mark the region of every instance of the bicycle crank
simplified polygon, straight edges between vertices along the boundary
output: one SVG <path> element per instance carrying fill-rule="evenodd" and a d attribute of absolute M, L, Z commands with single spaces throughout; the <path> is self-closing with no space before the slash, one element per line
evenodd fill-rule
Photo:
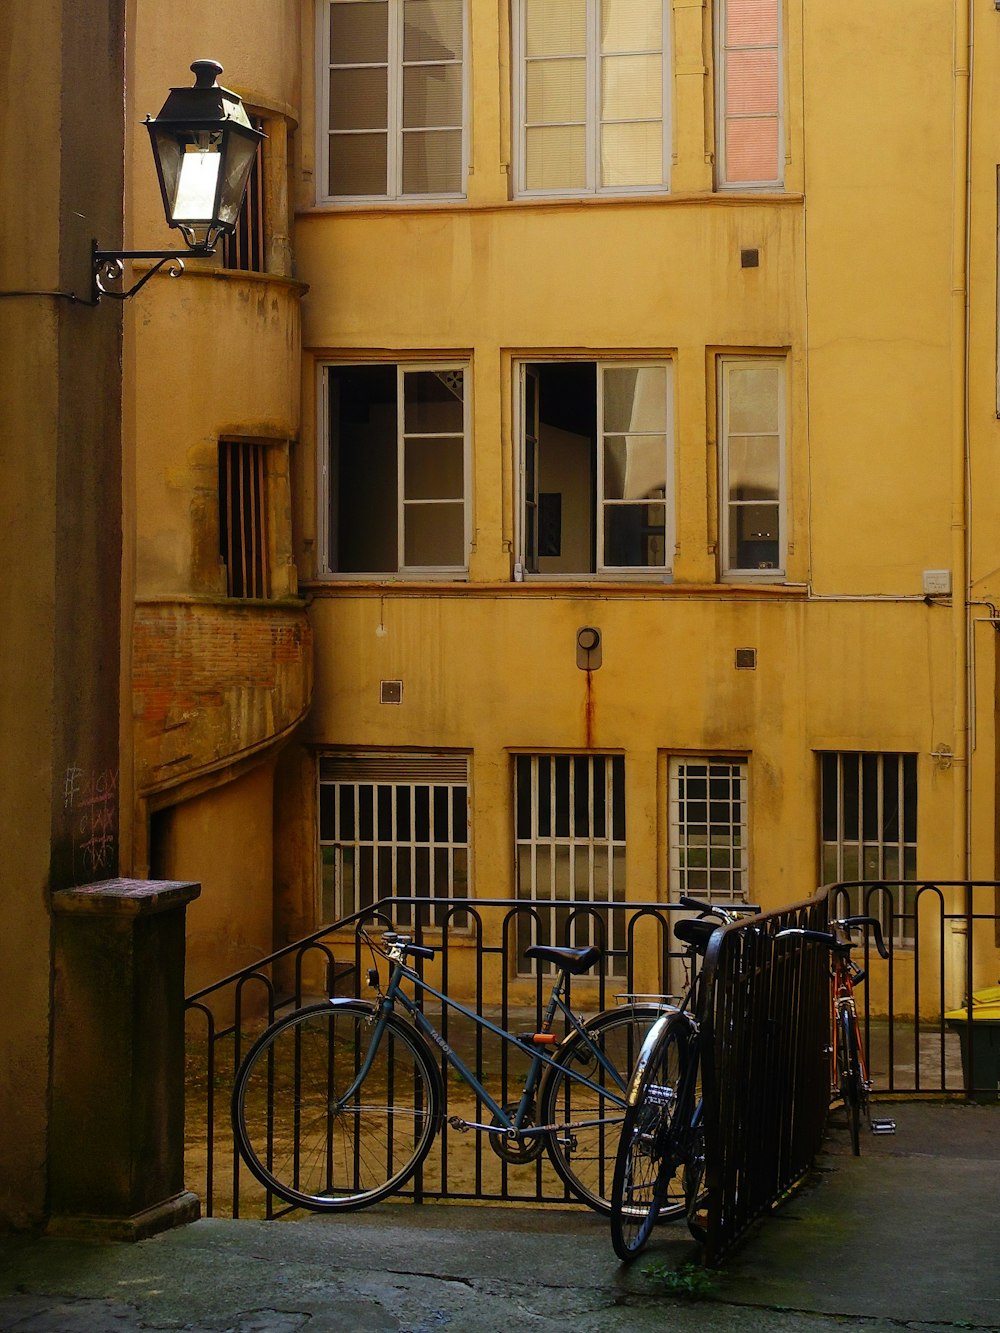
<path fill-rule="evenodd" d="M 498 1117 L 494 1116 L 491 1125 L 500 1131 L 489 1134 L 488 1138 L 491 1149 L 503 1160 L 513 1164 L 522 1164 L 529 1163 L 537 1159 L 543 1150 L 543 1136 L 524 1137 L 519 1134 L 512 1136 L 504 1129 Z M 521 1130 L 534 1128 L 533 1107 L 531 1107 L 521 1124 Z M 518 1109 L 518 1104 L 510 1104 L 504 1108 L 505 1115 L 512 1120 Z"/>

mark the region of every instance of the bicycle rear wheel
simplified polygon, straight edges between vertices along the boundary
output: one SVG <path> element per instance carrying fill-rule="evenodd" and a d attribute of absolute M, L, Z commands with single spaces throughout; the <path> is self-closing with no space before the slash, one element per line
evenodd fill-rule
<path fill-rule="evenodd" d="M 354 1086 L 373 1039 L 375 1010 L 361 1000 L 312 1005 L 274 1023 L 253 1045 L 237 1072 L 232 1099 L 234 1138 L 245 1163 L 260 1182 L 287 1202 L 319 1212 L 362 1208 L 402 1188 L 426 1156 L 442 1119 L 438 1074 L 421 1038 L 404 1021 L 390 1014 L 362 1083 Z"/>
<path fill-rule="evenodd" d="M 625 1110 L 626 1089 L 645 1036 L 664 1010 L 654 1005 L 628 1005 L 602 1012 L 585 1024 L 588 1040 L 578 1033 L 572 1034 L 555 1055 L 555 1063 L 548 1071 L 539 1096 L 540 1124 L 566 1126 L 546 1136 L 546 1146 L 551 1162 L 571 1193 L 596 1211 L 609 1213 L 615 1153 Z M 581 1075 L 596 1085 L 593 1089 L 578 1081 Z"/>
<path fill-rule="evenodd" d="M 839 1014 L 838 1055 L 840 1094 L 846 1113 L 853 1155 L 860 1155 L 860 1122 L 863 1103 L 867 1100 L 861 1068 L 856 1016 L 845 1006 Z"/>
<path fill-rule="evenodd" d="M 690 1113 L 686 1089 L 681 1088 L 690 1034 L 690 1020 L 676 1014 L 665 1017 L 649 1034 L 635 1072 L 616 1160 L 611 1203 L 611 1238 L 617 1256 L 624 1261 L 631 1261 L 645 1245 L 659 1216 L 672 1217 L 686 1210 L 684 1175 L 680 1170 L 682 1153 L 680 1129 L 685 1115 Z"/>

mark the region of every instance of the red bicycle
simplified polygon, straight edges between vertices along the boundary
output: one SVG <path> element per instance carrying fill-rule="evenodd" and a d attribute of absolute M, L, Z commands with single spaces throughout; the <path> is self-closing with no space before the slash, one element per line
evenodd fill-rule
<path fill-rule="evenodd" d="M 884 943 L 880 923 L 876 917 L 858 915 L 830 921 L 830 932 L 791 927 L 778 933 L 777 939 L 796 937 L 825 945 L 831 952 L 831 1065 L 832 1101 L 841 1101 L 846 1112 L 853 1154 L 860 1155 L 860 1124 L 863 1116 L 874 1134 L 890 1134 L 895 1132 L 895 1122 L 890 1119 L 873 1119 L 870 1112 L 871 1081 L 855 1001 L 855 989 L 865 978 L 865 970 L 851 958 L 854 931 L 864 928 L 870 929 L 879 955 L 888 960 L 889 954 Z"/>

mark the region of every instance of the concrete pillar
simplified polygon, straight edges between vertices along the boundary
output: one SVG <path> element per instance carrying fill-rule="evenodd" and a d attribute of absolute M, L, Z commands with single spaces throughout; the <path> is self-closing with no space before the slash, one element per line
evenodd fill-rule
<path fill-rule="evenodd" d="M 53 1015 L 53 1092 L 49 1162 L 50 1232 L 134 1241 L 200 1216 L 199 1198 L 184 1190 L 184 988 L 185 908 L 201 891 L 197 883 L 114 879 L 53 893 L 55 984 Z"/>

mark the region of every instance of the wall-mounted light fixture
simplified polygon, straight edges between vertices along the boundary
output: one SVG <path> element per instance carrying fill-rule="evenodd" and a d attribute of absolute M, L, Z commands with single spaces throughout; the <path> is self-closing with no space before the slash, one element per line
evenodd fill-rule
<path fill-rule="evenodd" d="M 172 88 L 157 118 L 146 118 L 167 224 L 181 232 L 191 257 L 211 257 L 221 236 L 234 231 L 259 143 L 265 136 L 251 125 L 239 97 L 215 82 L 223 67 L 213 60 L 197 60 L 190 67 L 196 79 L 193 87 Z M 103 251 L 93 242 L 92 300 L 95 305 L 102 295 L 123 301 L 133 295 L 167 263 L 172 277 L 184 272 L 183 252 L 159 250 Z M 124 260 L 159 260 L 127 291 L 110 291 L 105 284 L 122 277 Z"/>

